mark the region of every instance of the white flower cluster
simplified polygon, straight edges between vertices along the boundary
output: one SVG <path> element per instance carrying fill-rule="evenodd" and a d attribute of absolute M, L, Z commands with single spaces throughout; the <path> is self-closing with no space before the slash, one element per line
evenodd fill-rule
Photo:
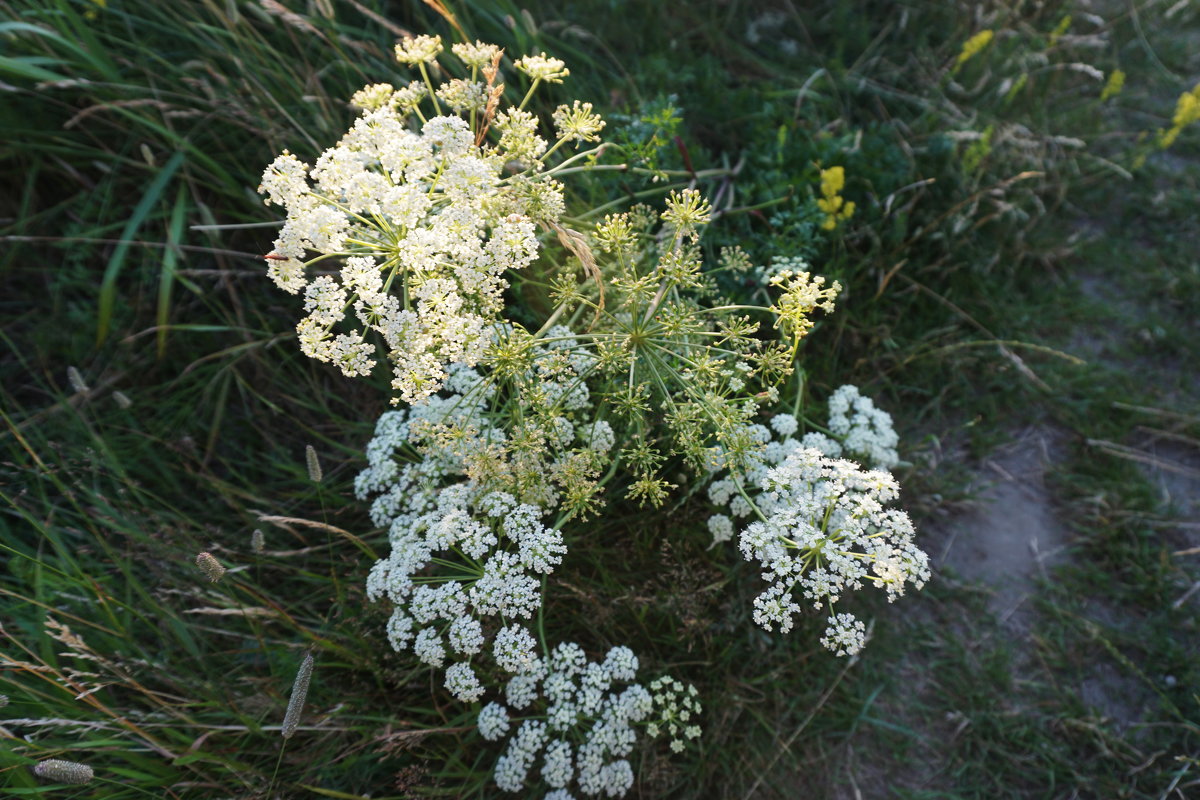
<path fill-rule="evenodd" d="M 388 627 L 389 640 L 400 650 L 417 634 L 416 654 L 435 667 L 440 665 L 444 651 L 441 632 L 447 633 L 452 650 L 464 655 L 474 655 L 484 643 L 478 619 L 493 616 L 529 618 L 541 604 L 540 579 L 534 576 L 552 572 L 566 551 L 561 532 L 540 522 L 546 512 L 538 506 L 517 503 L 509 494 L 501 492 L 480 493 L 468 483 L 458 483 L 434 492 L 432 507 L 420 514 L 406 508 L 390 527 L 392 554 L 376 563 L 368 576 L 367 591 L 371 601 L 385 596 L 397 605 Z M 421 575 L 436 561 L 454 557 L 459 551 L 470 560 L 455 569 L 469 571 L 470 580 L 445 580 Z M 512 648 L 507 664 L 519 662 L 519 651 Z"/>
<path fill-rule="evenodd" d="M 906 582 L 921 588 L 929 577 L 928 556 L 913 543 L 914 529 L 905 512 L 885 507 L 898 496 L 898 483 L 885 471 L 866 471 L 850 461 L 829 458 L 814 448 L 799 448 L 766 473 L 756 503 L 761 519 L 753 522 L 740 533 L 739 546 L 745 559 L 759 562 L 769 586 L 754 602 L 754 621 L 768 630 L 790 631 L 801 598 L 817 608 L 827 607 L 832 615 L 822 644 L 839 655 L 853 655 L 864 645 L 863 625 L 849 613 L 832 613 L 844 592 L 861 589 L 867 582 L 885 590 L 890 602 L 904 593 Z"/>
<path fill-rule="evenodd" d="M 541 606 L 540 577 L 555 570 L 566 551 L 561 532 L 543 523 L 548 508 L 517 500 L 510 492 L 485 490 L 465 473 L 476 450 L 502 446 L 511 438 L 490 423 L 487 410 L 496 392 L 470 367 L 453 366 L 442 395 L 435 395 L 407 410 L 388 411 L 380 419 L 367 450 L 368 467 L 355 479 L 358 498 L 375 497 L 370 510 L 375 524 L 388 527 L 392 552 L 372 568 L 366 585 L 369 599 L 389 599 L 395 606 L 386 631 L 395 650 L 412 649 L 419 661 L 444 671 L 445 690 L 464 703 L 482 702 L 495 685 L 503 697 L 482 705 L 477 727 L 484 740 L 508 742 L 494 769 L 494 781 L 501 790 L 520 794 L 539 780 L 552 790 L 548 797 L 623 796 L 634 783 L 629 757 L 636 742 L 636 727 L 654 716 L 650 734 L 670 733 L 674 750 L 683 749 L 681 737 L 698 737 L 698 705 L 675 681 L 656 682 L 654 694 L 636 682 L 639 660 L 628 647 L 613 647 L 601 662 L 591 662 L 575 643 L 560 643 L 546 658 L 534 633 L 522 623 Z M 586 370 L 567 328 L 553 328 L 547 346 L 538 348 L 528 377 L 561 408 L 584 409 L 590 404 L 583 381 L 569 377 Z M 572 444 L 597 453 L 613 448 L 613 429 L 604 421 L 588 420 L 577 424 L 556 416 L 557 449 Z M 438 436 L 450 429 L 471 435 Z"/>
<path fill-rule="evenodd" d="M 694 722 L 701 712 L 701 707 L 695 686 L 683 683 L 668 676 L 662 676 L 651 681 L 650 688 L 654 704 L 654 720 L 648 724 L 647 731 L 653 738 L 664 732 L 671 736 L 670 748 L 675 752 L 682 752 L 686 747 L 684 738 L 691 740 L 699 737 L 702 729 Z"/>
<path fill-rule="evenodd" d="M 769 468 L 780 464 L 791 454 L 802 448 L 816 449 L 829 458 L 849 458 L 874 469 L 888 470 L 899 462 L 897 450 L 898 438 L 890 415 L 877 407 L 854 386 L 846 385 L 834 392 L 829 401 L 829 434 L 813 431 L 800 435 L 801 422 L 791 413 L 776 413 L 769 421 L 770 428 L 757 424 L 746 427 L 744 434 L 762 447 L 762 451 L 748 459 L 744 469 L 736 475 L 729 473 L 715 479 L 709 484 L 708 497 L 712 503 L 727 510 L 710 516 L 707 523 L 715 546 L 733 539 L 736 519 L 749 517 L 753 512 L 752 500 L 742 493 L 756 493 Z M 724 461 L 718 456 L 718 464 Z"/>
<path fill-rule="evenodd" d="M 858 388 L 852 385 L 843 385 L 831 395 L 828 402 L 829 416 L 828 427 L 832 434 L 840 440 L 843 454 L 851 457 L 872 468 L 889 470 L 900 461 L 896 448 L 899 440 L 891 415 L 875 406 L 871 399 L 860 394 Z"/>
<path fill-rule="evenodd" d="M 370 510 L 374 523 L 388 528 L 392 552 L 373 566 L 366 582 L 368 599 L 389 598 L 395 607 L 386 629 L 390 643 L 399 651 L 411 646 L 420 661 L 440 668 L 450 656 L 467 659 L 446 669 L 446 689 L 465 702 L 474 702 L 484 690 L 468 661 L 485 649 L 484 621 L 489 617 L 530 618 L 541 603 L 540 576 L 552 572 L 566 551 L 561 531 L 542 522 L 549 510 L 502 491 L 487 491 L 469 479 L 463 481 L 464 461 L 473 451 L 503 442 L 503 434 L 492 426 L 483 412 L 492 391 L 471 368 L 453 367 L 446 386 L 461 390 L 446 397 L 433 396 L 410 410 L 385 412 L 367 449 L 368 467 L 356 478 L 355 489 L 360 500 L 376 494 Z M 502 669 L 519 674 L 533 658 L 533 636 L 519 625 L 508 625 L 495 636 L 493 655 Z M 430 443 L 428 432 L 451 424 L 476 434 L 446 446 Z M 423 457 L 404 464 L 404 455 L 423 445 Z M 437 575 L 438 567 L 450 563 L 453 577 Z"/>
<path fill-rule="evenodd" d="M 493 772 L 497 787 L 509 793 L 523 792 L 541 756 L 540 778 L 554 790 L 546 797 L 569 798 L 572 784 L 585 796 L 621 797 L 632 787 L 633 773 L 627 758 L 637 741 L 634 726 L 650 718 L 660 701 L 640 684 L 633 683 L 639 665 L 636 656 L 626 647 L 613 647 L 602 662 L 589 662 L 582 648 L 574 643 L 560 643 L 546 659 L 534 659 L 529 669 L 509 680 L 505 693 L 506 704 L 489 702 L 480 712 L 477 726 L 483 739 L 498 741 L 512 730 L 510 710 L 527 716 L 511 737 Z"/>
<path fill-rule="evenodd" d="M 440 37 L 420 36 L 397 45 L 397 59 L 420 68 L 425 79 L 397 89 L 385 83 L 366 86 L 351 101 L 362 113 L 342 140 L 319 157 L 311 168 L 286 151 L 265 170 L 259 190 L 270 203 L 284 206 L 288 217 L 267 259 L 269 276 L 286 292 L 304 294 L 306 317 L 296 326 L 301 350 L 311 357 L 336 364 L 349 376 L 370 374 L 380 354 L 371 334 L 382 340 L 382 354 L 391 362 L 397 399 L 412 404 L 439 391 L 450 363 L 474 365 L 482 358 L 502 304 L 506 271 L 523 269 L 536 259 L 540 250 L 534 221 L 554 222 L 563 209 L 562 186 L 541 172 L 540 158 L 549 152 L 537 133 L 538 117 L 513 107 L 496 116 L 497 146 L 486 143 L 484 133 L 490 84 L 453 79 L 434 90 L 424 66 L 443 52 Z M 603 125 L 586 104 L 559 114 L 560 141 L 594 139 Z M 543 55 L 519 60 L 516 65 L 536 80 L 557 81 L 567 74 L 561 63 Z M 494 45 L 456 45 L 453 52 L 474 70 L 491 63 L 500 51 Z M 502 174 L 506 163 L 535 163 L 537 170 L 505 178 Z M 340 267 L 308 279 L 307 268 L 341 263 Z M 427 98 L 438 113 L 426 118 L 419 108 Z M 478 129 L 456 114 L 468 114 Z"/>
<path fill-rule="evenodd" d="M 496 456 L 514 436 L 494 425 L 486 410 L 497 393 L 494 384 L 483 379 L 475 369 L 458 364 L 448 366 L 443 395 L 432 395 L 409 409 L 385 412 L 377 422 L 375 435 L 366 448 L 368 466 L 355 479 L 355 491 L 360 501 L 372 497 L 371 517 L 374 524 L 395 530 L 415 524 L 418 517 L 434 509 L 443 486 L 449 480 L 471 477 L 471 463 Z M 605 461 L 616 440 L 610 423 L 592 418 L 590 393 L 585 379 L 595 358 L 580 348 L 570 330 L 563 325 L 550 328 L 546 345 L 535 345 L 530 352 L 531 367 L 515 380 L 537 392 L 545 418 L 540 422 L 528 419 L 517 433 L 542 444 L 534 454 L 519 457 L 536 479 L 521 486 L 522 502 L 544 507 L 546 511 L 557 506 L 560 496 L 550 478 L 565 469 L 573 453 L 586 453 Z M 473 483 L 471 491 L 481 499 L 488 493 Z M 513 472 L 511 464 L 498 467 Z"/>
<path fill-rule="evenodd" d="M 780 463 L 793 452 L 805 446 L 804 441 L 790 437 L 799 427 L 794 416 L 780 413 L 772 419 L 772 425 L 782 438 L 773 441 L 771 430 L 759 423 L 745 427 L 744 434 L 762 449 L 746 458 L 742 469 L 725 473 L 710 482 L 707 493 L 709 500 L 724 511 L 708 517 L 708 527 L 714 538 L 713 546 L 732 540 L 735 532 L 735 520 L 750 517 L 754 511 L 751 494 L 766 476 L 771 467 Z"/>

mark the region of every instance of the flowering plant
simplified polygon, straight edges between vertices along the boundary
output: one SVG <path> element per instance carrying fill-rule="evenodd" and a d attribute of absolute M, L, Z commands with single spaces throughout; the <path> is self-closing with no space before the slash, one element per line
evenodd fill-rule
<path fill-rule="evenodd" d="M 586 521 L 619 497 L 658 509 L 682 482 L 709 483 L 713 502 L 740 502 L 734 516 L 758 515 L 741 534 L 741 551 L 761 564 L 771 585 L 755 603 L 755 621 L 790 629 L 794 589 L 820 606 L 869 580 L 898 596 L 906 581 L 920 585 L 928 571 L 903 513 L 884 509 L 898 491 L 892 476 L 824 456 L 844 451 L 887 469 L 897 460 L 890 419 L 848 386 L 830 399 L 829 437 L 775 442 L 756 418 L 780 398 L 778 383 L 790 373 L 818 309 L 830 313 L 841 286 L 781 258 L 766 284 L 773 302 L 763 307 L 720 295 L 718 275 L 749 266 L 736 252 L 705 266 L 698 238 L 716 212 L 696 187 L 670 192 L 661 211 L 637 205 L 580 231 L 570 227 L 562 180 L 586 173 L 604 153 L 604 144 L 570 154 L 565 147 L 598 142 L 605 123 L 587 102 L 556 107 L 550 132 L 528 106 L 537 89 L 570 75 L 563 62 L 540 53 L 510 62 L 527 89 L 507 106 L 501 49 L 479 42 L 452 46 L 457 62 L 442 63 L 441 38 L 421 35 L 396 46 L 397 59 L 420 74 L 411 84 L 367 86 L 352 97 L 360 114 L 342 140 L 309 166 L 285 151 L 265 170 L 260 190 L 288 216 L 268 258 L 268 273 L 281 289 L 305 298 L 297 335 L 303 353 L 363 377 L 388 363 L 396 409 L 381 416 L 354 489 L 390 542 L 390 553 L 371 567 L 367 598 L 392 605 L 386 639 L 442 675 L 444 689 L 462 704 L 478 704 L 478 732 L 485 741 L 509 740 L 493 769 L 496 787 L 518 793 L 539 776 L 558 800 L 577 792 L 621 796 L 633 785 L 630 756 L 638 732 L 669 736 L 675 752 L 700 735 L 697 691 L 666 676 L 638 684 L 639 658 L 626 646 L 615 646 L 596 662 L 575 642 L 555 642 L 546 634 L 545 583 L 587 532 Z M 506 292 L 534 263 L 547 279 L 549 309 L 534 330 L 510 313 Z M 847 613 L 833 615 L 824 643 L 842 655 L 862 646 L 862 625 Z M 718 541 L 732 537 L 734 523 L 718 514 L 709 523 Z M 799 428 L 795 416 L 775 415 L 775 430 L 786 437 Z M 432 75 L 461 75 L 434 86 Z"/>

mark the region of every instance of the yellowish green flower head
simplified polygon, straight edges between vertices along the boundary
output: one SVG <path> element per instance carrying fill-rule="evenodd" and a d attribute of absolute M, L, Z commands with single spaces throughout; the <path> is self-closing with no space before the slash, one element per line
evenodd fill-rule
<path fill-rule="evenodd" d="M 1197 84 L 1191 91 L 1183 93 L 1178 99 L 1170 130 L 1159 130 L 1158 142 L 1160 149 L 1168 149 L 1175 141 L 1184 128 L 1200 119 L 1200 84 Z"/>
<path fill-rule="evenodd" d="M 994 37 L 994 31 L 990 29 L 985 29 L 974 35 L 965 42 L 956 60 L 955 69 L 956 69 L 979 53 L 989 45 Z"/>
<path fill-rule="evenodd" d="M 395 54 L 398 62 L 412 66 L 434 62 L 443 49 L 443 44 L 440 36 L 421 35 L 416 37 L 405 37 L 403 41 L 395 46 Z"/>
<path fill-rule="evenodd" d="M 1059 23 L 1049 36 L 1049 42 L 1050 46 L 1056 45 L 1069 29 L 1072 21 L 1071 15 L 1066 15 L 1061 19 Z"/>
<path fill-rule="evenodd" d="M 537 55 L 528 55 L 514 62 L 515 67 L 535 81 L 559 83 L 570 74 L 563 61 L 548 56 L 543 52 Z"/>
<path fill-rule="evenodd" d="M 1100 96 L 1101 103 L 1121 93 L 1125 83 L 1126 75 L 1123 70 L 1117 69 L 1110 74 Z"/>

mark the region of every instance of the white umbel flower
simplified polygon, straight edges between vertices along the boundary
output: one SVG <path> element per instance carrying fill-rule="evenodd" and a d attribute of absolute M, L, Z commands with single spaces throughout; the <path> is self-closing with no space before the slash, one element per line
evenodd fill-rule
<path fill-rule="evenodd" d="M 484 706 L 480 711 L 477 724 L 481 735 L 484 739 L 491 741 L 498 741 L 508 732 L 510 725 L 509 717 L 505 707 L 495 702 L 491 702 Z"/>
<path fill-rule="evenodd" d="M 536 641 L 526 628 L 518 625 L 510 625 L 500 630 L 494 641 L 493 652 L 497 665 L 509 673 L 522 674 L 534 671 L 537 667 L 538 661 L 535 655 Z"/>
<path fill-rule="evenodd" d="M 556 83 L 561 83 L 563 78 L 570 74 L 563 61 L 548 56 L 543 52 L 537 55 L 528 55 L 514 62 L 514 66 L 533 80 Z"/>
<path fill-rule="evenodd" d="M 402 42 L 395 45 L 395 54 L 398 62 L 409 65 L 414 65 L 433 62 L 443 50 L 441 36 L 420 35 L 416 37 L 405 37 Z"/>
<path fill-rule="evenodd" d="M 801 598 L 817 608 L 832 608 L 845 594 L 871 584 L 886 591 L 889 602 L 902 595 L 908 583 L 920 589 L 929 577 L 928 556 L 914 544 L 914 529 L 906 513 L 885 507 L 898 496 L 898 485 L 890 473 L 864 470 L 852 462 L 827 458 L 818 450 L 805 448 L 795 451 L 763 478 L 758 504 L 763 519 L 753 522 L 740 533 L 739 544 L 745 559 L 758 562 L 771 585 L 755 600 L 754 621 L 770 631 L 777 625 L 783 633 L 790 629 Z M 845 613 L 834 615 L 822 643 L 841 656 L 855 653 L 862 645 L 861 624 Z"/>
<path fill-rule="evenodd" d="M 454 697 L 463 702 L 471 703 L 479 699 L 485 691 L 474 671 L 468 663 L 460 662 L 454 664 L 447 669 L 445 675 L 445 687 Z"/>

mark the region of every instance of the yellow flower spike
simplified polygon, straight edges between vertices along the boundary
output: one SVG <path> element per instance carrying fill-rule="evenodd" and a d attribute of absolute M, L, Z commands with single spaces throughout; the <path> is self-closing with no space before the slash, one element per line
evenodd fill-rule
<path fill-rule="evenodd" d="M 1124 86 L 1126 75 L 1123 70 L 1117 69 L 1110 74 L 1100 96 L 1100 101 L 1104 102 L 1120 93 Z"/>
<path fill-rule="evenodd" d="M 842 197 L 836 195 L 830 198 L 817 199 L 818 208 L 825 213 L 831 215 L 837 214 L 844 201 Z"/>
<path fill-rule="evenodd" d="M 1186 92 L 1179 97 L 1173 119 L 1173 128 L 1181 128 L 1200 119 L 1200 101 L 1194 92 Z"/>
<path fill-rule="evenodd" d="M 845 174 L 844 167 L 836 166 L 821 171 L 821 192 L 823 196 L 817 199 L 817 206 L 826 216 L 821 225 L 822 229 L 831 231 L 835 229 L 842 220 L 848 219 L 853 214 L 855 206 L 853 202 L 846 201 L 840 194 L 845 184 Z"/>
<path fill-rule="evenodd" d="M 836 166 L 821 171 L 821 183 L 822 193 L 827 197 L 831 198 L 840 193 L 844 186 L 845 179 L 844 174 L 844 168 L 840 166 Z"/>
<path fill-rule="evenodd" d="M 986 29 L 974 35 L 965 42 L 955 64 L 955 70 L 976 55 L 988 46 L 994 38 L 994 32 L 990 29 Z"/>
<path fill-rule="evenodd" d="M 1063 35 L 1065 35 L 1070 27 L 1072 20 L 1070 14 L 1063 17 L 1059 23 L 1049 36 L 1049 42 L 1050 46 L 1056 45 Z"/>

